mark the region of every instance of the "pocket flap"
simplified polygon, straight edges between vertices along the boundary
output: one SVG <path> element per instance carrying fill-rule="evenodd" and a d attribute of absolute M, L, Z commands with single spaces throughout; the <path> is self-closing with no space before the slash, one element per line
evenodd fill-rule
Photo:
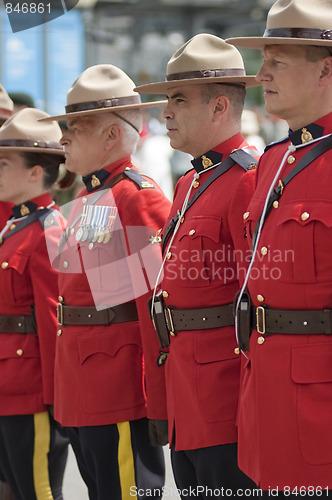
<path fill-rule="evenodd" d="M 184 237 L 189 237 L 194 239 L 198 237 L 206 237 L 218 243 L 220 239 L 221 223 L 221 218 L 212 216 L 195 216 L 190 218 L 185 218 L 184 223 L 182 224 L 180 240 Z"/>
<path fill-rule="evenodd" d="M 78 339 L 79 347 L 79 355 L 81 365 L 88 357 L 95 354 L 102 353 L 109 355 L 110 357 L 114 357 L 121 348 L 128 345 L 135 345 L 139 347 L 141 346 L 139 335 L 139 332 L 133 332 L 129 330 L 122 335 L 115 331 L 111 333 L 108 332 L 104 333 L 96 334 L 89 336 L 83 336 Z"/>
<path fill-rule="evenodd" d="M 313 344 L 308 344 L 304 346 L 293 346 L 292 351 L 292 378 L 294 382 L 301 384 L 317 383 L 332 382 L 332 342 L 323 342 L 325 343 Z"/>
<path fill-rule="evenodd" d="M 195 360 L 199 363 L 208 363 L 231 359 L 238 358 L 240 357 L 233 351 L 237 346 L 234 330 L 231 326 L 223 329 L 213 330 L 206 330 L 195 333 L 194 344 L 194 352 Z"/>
<path fill-rule="evenodd" d="M 318 200 L 300 201 L 287 204 L 280 203 L 278 210 L 278 225 L 282 224 L 290 220 L 293 220 L 304 226 L 313 221 L 319 221 L 327 227 L 332 227 L 332 203 Z"/>

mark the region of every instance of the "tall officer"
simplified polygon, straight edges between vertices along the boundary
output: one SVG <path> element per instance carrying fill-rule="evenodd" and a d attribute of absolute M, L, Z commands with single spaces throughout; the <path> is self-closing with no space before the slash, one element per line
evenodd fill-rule
<path fill-rule="evenodd" d="M 43 111 L 27 108 L 9 118 L 0 129 L 0 200 L 13 203 L 12 215 L 0 233 L 0 463 L 1 469 L 14 494 L 16 500 L 62 500 L 62 480 L 67 457 L 68 442 L 51 416 L 54 399 L 54 365 L 57 324 L 56 317 L 56 300 L 58 292 L 57 273 L 52 269 L 48 252 L 56 249 L 59 236 L 62 232 L 63 219 L 49 193 L 58 178 L 59 165 L 63 160 L 64 151 L 60 143 L 61 131 L 57 124 L 39 123 L 37 119 L 49 116 Z M 67 183 L 68 177 L 62 181 Z"/>
<path fill-rule="evenodd" d="M 188 491 L 195 498 L 207 498 L 211 488 L 217 496 L 222 496 L 222 488 L 231 488 L 235 496 L 237 488 L 249 488 L 255 485 L 237 468 L 237 430 L 235 425 L 240 375 L 240 359 L 235 340 L 232 304 L 248 255 L 241 220 L 253 190 L 253 171 L 245 173 L 248 167 L 255 165 L 255 160 L 249 153 L 257 154 L 256 150 L 251 150 L 240 132 L 241 115 L 246 92 L 245 87 L 256 84 L 254 77 L 246 76 L 241 54 L 218 37 L 207 34 L 198 34 L 176 51 L 168 63 L 166 81 L 137 87 L 137 91 L 143 93 L 166 93 L 168 101 L 164 114 L 171 147 L 193 155 L 192 169 L 180 179 L 175 189 L 174 200 L 169 219 L 164 229 L 164 275 L 161 293 L 155 299 L 155 324 L 163 317 L 159 312 L 162 306 L 167 325 L 159 325 L 161 331 L 167 329 L 171 339 L 166 367 L 167 404 L 173 469 L 177 485 L 186 499 Z M 160 342 L 167 345 L 167 338 Z"/>
<path fill-rule="evenodd" d="M 121 70 L 113 65 L 103 64 L 88 68 L 78 77 L 68 92 L 66 114 L 52 119 L 66 119 L 68 127 L 61 140 L 65 148 L 66 165 L 69 170 L 83 176 L 85 187 L 73 204 L 68 225 L 60 250 L 59 305 L 59 324 L 55 373 L 55 417 L 68 431 L 82 476 L 88 487 L 91 500 L 127 499 L 140 494 L 139 498 L 160 498 L 164 481 L 164 464 L 162 446 L 152 447 L 149 442 L 148 430 L 154 445 L 167 443 L 164 369 L 157 364 L 159 350 L 146 302 L 161 259 L 157 231 L 164 223 L 170 208 L 170 203 L 160 189 L 152 180 L 142 176 L 131 161 L 142 125 L 141 110 L 161 103 L 142 104 L 140 98 L 134 91 L 134 82 Z"/>
<path fill-rule="evenodd" d="M 332 436 L 330 430 L 332 414 L 332 343 L 331 339 L 332 295 L 332 231 L 331 226 L 332 196 L 331 186 L 332 138 L 332 3 L 328 0 L 278 0 L 268 12 L 266 31 L 262 37 L 230 39 L 230 43 L 263 50 L 263 64 L 256 77 L 263 86 L 267 111 L 286 120 L 289 126 L 289 135 L 283 140 L 271 145 L 262 157 L 258 167 L 256 192 L 244 216 L 254 248 L 254 257 L 247 285 L 253 305 L 251 309 L 253 320 L 249 351 L 245 352 L 246 360 L 240 402 L 239 425 L 239 463 L 241 468 L 265 490 L 278 488 L 291 498 L 301 491 L 313 496 L 332 489 Z M 238 302 L 239 336 L 242 349 L 248 348 L 248 331 L 244 328 L 245 310 L 250 310 L 247 290 Z"/>

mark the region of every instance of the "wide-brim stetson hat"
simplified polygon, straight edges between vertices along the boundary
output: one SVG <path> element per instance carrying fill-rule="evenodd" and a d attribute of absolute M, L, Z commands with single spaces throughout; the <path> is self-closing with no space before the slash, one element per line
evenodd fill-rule
<path fill-rule="evenodd" d="M 75 81 L 67 94 L 67 104 L 65 108 L 66 113 L 62 115 L 52 116 L 50 120 L 62 120 L 82 116 L 108 112 L 119 112 L 126 110 L 154 107 L 166 103 L 165 101 L 158 101 L 142 103 L 140 96 L 134 92 L 135 83 L 131 80 L 127 74 L 117 67 L 109 64 L 102 64 L 88 67 Z"/>
<path fill-rule="evenodd" d="M 12 100 L 2 85 L 0 83 L 0 119 L 6 119 L 13 114 L 14 104 Z"/>
<path fill-rule="evenodd" d="M 195 36 L 188 41 L 176 51 L 167 64 L 166 77 L 165 81 L 143 85 L 135 88 L 136 92 L 154 94 L 165 94 L 168 89 L 185 85 L 213 83 L 232 83 L 245 84 L 248 88 L 259 85 L 253 76 L 246 76 L 246 74 L 242 57 L 238 50 L 234 47 L 230 50 L 230 45 L 226 44 L 224 40 L 219 37 L 209 34 L 202 33 Z"/>
<path fill-rule="evenodd" d="M 35 108 L 24 108 L 14 114 L 6 120 L 0 129 L 0 152 L 23 152 L 42 153 L 64 155 L 64 148 L 61 146 L 60 141 L 62 134 L 60 127 L 56 122 L 41 122 L 40 119 L 51 116 L 45 112 Z"/>
<path fill-rule="evenodd" d="M 256 49 L 262 49 L 267 45 L 276 44 L 305 45 L 326 46 L 332 48 L 332 4 L 331 0 L 277 0 L 268 12 L 267 19 L 266 29 L 262 37 L 250 37 L 228 38 L 226 42 L 237 46 Z"/>

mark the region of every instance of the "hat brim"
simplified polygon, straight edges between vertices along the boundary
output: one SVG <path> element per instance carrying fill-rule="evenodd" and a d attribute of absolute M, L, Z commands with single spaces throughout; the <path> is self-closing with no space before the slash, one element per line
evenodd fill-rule
<path fill-rule="evenodd" d="M 43 153 L 55 155 L 60 155 L 65 156 L 65 152 L 63 148 L 63 150 L 48 148 L 25 147 L 5 146 L 0 146 L 0 152 L 22 152 L 39 153 Z"/>
<path fill-rule="evenodd" d="M 117 106 L 108 107 L 79 111 L 67 113 L 60 115 L 52 116 L 44 118 L 38 119 L 38 121 L 44 121 L 42 122 L 52 121 L 56 121 L 67 120 L 74 117 L 92 115 L 100 113 L 104 113 L 108 112 L 108 113 L 127 110 L 136 109 L 143 109 L 155 107 L 162 105 L 166 105 L 168 101 L 164 100 L 162 101 L 155 101 L 147 103 L 136 104 Z"/>
<path fill-rule="evenodd" d="M 300 45 L 323 46 L 332 47 L 332 40 L 326 40 L 302 38 L 272 37 L 241 37 L 237 38 L 229 38 L 225 40 L 228 44 L 232 45 L 245 48 L 256 49 L 262 50 L 266 45 Z"/>
<path fill-rule="evenodd" d="M 246 87 L 253 87 L 261 85 L 255 78 L 255 76 L 246 76 L 242 77 L 209 77 L 173 80 L 142 85 L 135 88 L 134 90 L 139 93 L 146 94 L 165 94 L 167 90 L 174 87 L 178 87 L 190 85 L 200 84 L 219 83 L 230 83 L 245 84 Z"/>

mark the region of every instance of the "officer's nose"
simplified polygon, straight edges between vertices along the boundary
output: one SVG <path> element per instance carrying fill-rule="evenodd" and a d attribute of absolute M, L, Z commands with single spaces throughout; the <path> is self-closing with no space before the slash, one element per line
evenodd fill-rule
<path fill-rule="evenodd" d="M 163 111 L 163 118 L 166 120 L 174 117 L 174 112 L 173 114 L 170 107 L 170 103 L 168 101 L 168 103 Z"/>
<path fill-rule="evenodd" d="M 267 81 L 271 81 L 272 77 L 270 73 L 268 72 L 265 64 L 262 64 L 262 65 L 258 72 L 256 76 L 256 80 L 260 83 L 266 82 Z"/>
<path fill-rule="evenodd" d="M 60 140 L 60 144 L 63 146 L 66 146 L 64 145 L 68 144 L 69 141 L 67 137 L 67 131 L 63 132 L 63 134 Z"/>

